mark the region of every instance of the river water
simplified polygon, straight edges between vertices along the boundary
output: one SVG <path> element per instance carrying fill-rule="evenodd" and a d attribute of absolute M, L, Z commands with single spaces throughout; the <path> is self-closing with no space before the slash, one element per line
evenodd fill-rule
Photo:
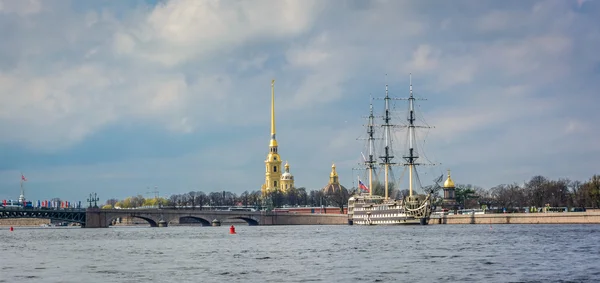
<path fill-rule="evenodd" d="M 166 228 L 124 227 L 101 229 L 61 228 L 17 228 L 11 233 L 7 227 L 0 228 L 0 282 L 436 282 L 598 282 L 600 278 L 600 225 L 512 225 L 440 225 L 416 226 L 237 226 L 235 235 L 229 235 L 229 227 L 170 227 Z"/>

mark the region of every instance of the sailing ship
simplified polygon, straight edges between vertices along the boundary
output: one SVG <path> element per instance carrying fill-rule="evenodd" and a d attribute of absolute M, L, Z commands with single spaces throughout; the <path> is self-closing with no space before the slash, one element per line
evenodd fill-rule
<path fill-rule="evenodd" d="M 427 125 L 416 125 L 415 100 L 424 100 L 413 97 L 412 87 L 412 76 L 410 76 L 409 98 L 399 98 L 398 100 L 408 100 L 408 111 L 407 124 L 402 127 L 407 129 L 408 138 L 406 143 L 407 151 L 403 156 L 404 162 L 399 164 L 395 163 L 392 148 L 392 130 L 399 127 L 391 123 L 392 117 L 392 111 L 389 104 L 392 99 L 389 95 L 387 84 L 385 98 L 383 98 L 385 105 L 383 116 L 383 124 L 380 125 L 383 131 L 383 150 L 379 157 L 381 162 L 377 162 L 374 143 L 376 126 L 372 100 L 370 104 L 370 112 L 367 126 L 368 156 L 363 156 L 363 163 L 367 173 L 368 187 L 358 178 L 358 189 L 359 193 L 349 198 L 348 205 L 348 223 L 360 225 L 375 225 L 428 224 L 432 210 L 432 192 L 423 192 L 417 195 L 415 183 L 420 183 L 416 167 L 425 164 L 417 161 L 419 157 L 415 132 L 416 128 L 429 128 Z M 408 194 L 397 199 L 389 197 L 389 178 L 392 166 L 400 165 L 409 170 Z M 374 195 L 373 178 L 376 169 L 383 169 L 385 196 Z"/>

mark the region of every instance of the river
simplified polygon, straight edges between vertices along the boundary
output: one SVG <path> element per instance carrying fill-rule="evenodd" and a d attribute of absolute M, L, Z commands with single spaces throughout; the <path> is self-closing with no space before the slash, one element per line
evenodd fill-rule
<path fill-rule="evenodd" d="M 600 275 L 600 225 L 512 225 L 450 225 L 402 226 L 237 226 L 235 235 L 229 235 L 229 227 L 169 227 L 165 228 L 123 227 L 101 229 L 16 227 L 12 233 L 6 226 L 0 229 L 0 282 L 436 282 L 598 282 Z"/>

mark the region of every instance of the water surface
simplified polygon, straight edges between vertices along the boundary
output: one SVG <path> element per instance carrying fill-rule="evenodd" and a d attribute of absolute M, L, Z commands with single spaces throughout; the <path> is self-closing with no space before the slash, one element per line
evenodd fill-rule
<path fill-rule="evenodd" d="M 127 227 L 100 229 L 60 228 L 17 228 L 11 233 L 6 226 L 0 229 L 0 282 L 298 282 L 572 282 L 598 282 L 600 275 L 600 225 L 458 225 L 431 225 L 424 226 L 237 226 L 235 235 L 229 235 L 229 227 L 169 227 L 165 228 Z"/>

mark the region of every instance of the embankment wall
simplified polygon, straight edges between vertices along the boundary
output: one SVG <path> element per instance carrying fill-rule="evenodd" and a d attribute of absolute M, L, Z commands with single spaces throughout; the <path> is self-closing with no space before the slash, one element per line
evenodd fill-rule
<path fill-rule="evenodd" d="M 348 225 L 348 216 L 345 214 L 278 214 L 276 215 L 265 215 L 261 217 L 260 225 Z"/>
<path fill-rule="evenodd" d="M 430 220 L 430 224 L 600 224 L 600 212 L 588 212 L 547 213 L 520 213 L 498 214 L 455 215 L 444 215 L 439 218 L 433 218 Z"/>
<path fill-rule="evenodd" d="M 46 219 L 26 218 L 10 218 L 8 219 L 0 219 L 0 226 L 39 226 L 43 224 L 50 224 L 50 219 Z"/>

